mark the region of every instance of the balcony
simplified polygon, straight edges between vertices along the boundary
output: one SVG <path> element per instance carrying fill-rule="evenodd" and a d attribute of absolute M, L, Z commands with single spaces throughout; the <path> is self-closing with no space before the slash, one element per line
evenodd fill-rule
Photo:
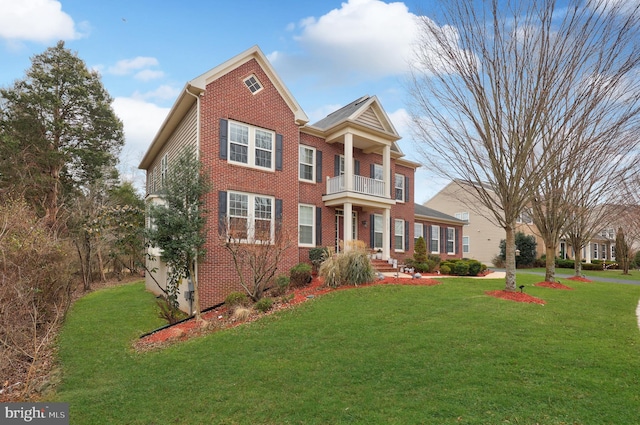
<path fill-rule="evenodd" d="M 366 177 L 355 175 L 353 177 L 352 188 L 347 188 L 345 184 L 346 180 L 345 175 L 334 177 L 328 177 L 327 182 L 326 195 L 332 195 L 347 192 L 351 192 L 359 194 L 386 198 L 385 186 L 385 182 Z"/>

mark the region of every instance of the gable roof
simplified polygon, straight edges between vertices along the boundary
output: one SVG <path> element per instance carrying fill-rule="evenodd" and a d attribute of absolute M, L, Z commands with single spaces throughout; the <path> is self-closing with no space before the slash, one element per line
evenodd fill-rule
<path fill-rule="evenodd" d="M 444 221 L 449 223 L 462 225 L 467 224 L 467 221 L 459 219 L 455 217 L 449 215 L 430 208 L 420 204 L 414 204 L 415 212 L 415 217 L 422 217 L 430 219 L 434 219 L 440 221 Z"/>
<path fill-rule="evenodd" d="M 147 169 L 186 114 L 197 101 L 198 97 L 205 91 L 207 85 L 253 59 L 259 64 L 293 113 L 297 124 L 301 126 L 307 124 L 309 119 L 291 93 L 284 84 L 260 48 L 256 45 L 191 80 L 186 83 L 155 136 L 139 165 L 139 169 Z"/>

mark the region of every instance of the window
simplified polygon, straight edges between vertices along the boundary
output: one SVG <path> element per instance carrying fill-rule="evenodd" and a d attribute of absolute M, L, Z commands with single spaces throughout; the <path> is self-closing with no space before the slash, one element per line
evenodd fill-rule
<path fill-rule="evenodd" d="M 593 244 L 593 259 L 598 259 L 598 244 Z"/>
<path fill-rule="evenodd" d="M 531 215 L 531 211 L 527 209 L 527 210 L 522 211 L 518 216 L 516 222 L 518 223 L 533 224 L 533 220 Z"/>
<path fill-rule="evenodd" d="M 420 237 L 423 236 L 423 224 L 421 223 L 414 223 L 414 240 L 416 240 Z"/>
<path fill-rule="evenodd" d="M 605 260 L 606 260 L 606 254 L 607 252 L 606 245 L 602 244 L 601 247 L 601 251 L 600 251 L 602 259 Z"/>
<path fill-rule="evenodd" d="M 446 229 L 447 233 L 447 253 L 450 254 L 454 254 L 455 252 L 455 229 L 453 228 L 448 228 Z"/>
<path fill-rule="evenodd" d="M 383 181 L 383 169 L 382 165 L 378 164 L 374 164 L 373 167 L 373 179 L 376 180 Z"/>
<path fill-rule="evenodd" d="M 463 236 L 463 242 L 462 240 L 463 248 L 463 253 L 469 253 L 470 248 L 469 241 L 469 236 Z"/>
<path fill-rule="evenodd" d="M 316 149 L 304 146 L 299 146 L 299 179 L 301 180 L 314 182 L 314 172 L 315 150 Z"/>
<path fill-rule="evenodd" d="M 440 251 L 439 243 L 440 239 L 440 230 L 439 226 L 435 225 L 431 225 L 431 232 L 430 249 L 432 253 L 439 253 Z"/>
<path fill-rule="evenodd" d="M 270 131 L 234 122 L 229 122 L 229 129 L 228 133 L 229 145 L 229 161 L 235 163 L 244 164 L 249 166 L 267 169 L 273 169 L 274 139 L 274 133 Z"/>
<path fill-rule="evenodd" d="M 611 244 L 611 255 L 610 253 L 611 257 L 610 256 L 611 260 L 615 260 L 616 256 L 615 255 L 615 244 Z"/>
<path fill-rule="evenodd" d="M 265 241 L 273 239 L 273 232 L 274 202 L 274 198 L 244 193 L 228 192 L 228 215 L 229 219 L 228 228 L 229 235 L 235 239 L 243 241 Z"/>
<path fill-rule="evenodd" d="M 460 220 L 467 221 L 469 220 L 469 213 L 467 212 L 457 212 L 459 213 L 455 213 L 455 217 Z"/>
<path fill-rule="evenodd" d="M 395 185 L 394 183 L 395 191 L 395 200 L 404 202 L 405 198 L 404 196 L 405 190 L 405 180 L 404 176 L 399 174 L 395 174 Z"/>
<path fill-rule="evenodd" d="M 316 207 L 311 205 L 307 205 L 299 204 L 299 214 L 298 218 L 299 226 L 299 245 L 306 246 L 315 246 L 314 236 L 315 234 L 315 225 L 314 221 L 315 217 L 314 212 Z"/>
<path fill-rule="evenodd" d="M 168 172 L 168 159 L 166 153 L 161 159 L 161 188 L 165 188 L 166 180 Z"/>
<path fill-rule="evenodd" d="M 395 251 L 404 251 L 404 228 L 405 222 L 401 219 L 394 219 L 394 247 Z"/>
<path fill-rule="evenodd" d="M 257 79 L 255 75 L 252 75 L 247 78 L 243 81 L 252 94 L 256 94 L 258 92 L 263 88 L 259 81 Z"/>
<path fill-rule="evenodd" d="M 382 215 L 377 215 L 377 213 L 374 217 L 374 249 L 381 249 L 383 246 L 383 232 L 384 224 Z"/>

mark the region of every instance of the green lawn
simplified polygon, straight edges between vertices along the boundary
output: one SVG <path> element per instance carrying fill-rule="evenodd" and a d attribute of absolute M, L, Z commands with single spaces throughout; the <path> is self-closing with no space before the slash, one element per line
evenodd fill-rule
<path fill-rule="evenodd" d="M 339 291 L 311 300 L 298 308 L 274 314 L 257 322 L 196 339 L 159 351 L 137 354 L 130 350 L 131 340 L 160 324 L 152 314 L 154 300 L 139 283 L 94 293 L 75 304 L 60 337 L 60 357 L 65 375 L 54 400 L 70 403 L 71 424 L 536 424 L 636 424 L 640 407 L 640 336 L 635 311 L 640 295 L 640 285 L 571 282 L 573 292 L 531 286 L 540 276 L 518 275 L 518 284 L 526 284 L 525 292 L 548 301 L 545 306 L 517 303 L 484 296 L 484 290 L 503 289 L 504 280 L 446 279 L 439 287 L 381 286 Z"/>

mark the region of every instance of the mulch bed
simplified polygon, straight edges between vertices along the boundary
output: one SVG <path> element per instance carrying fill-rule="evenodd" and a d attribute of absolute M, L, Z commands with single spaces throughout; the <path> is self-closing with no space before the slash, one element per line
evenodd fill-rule
<path fill-rule="evenodd" d="M 314 277 L 309 285 L 291 291 L 289 297 L 294 296 L 287 302 L 279 301 L 275 302 L 271 310 L 265 313 L 254 311 L 244 320 L 233 318 L 233 312 L 228 310 L 225 306 L 209 311 L 202 315 L 204 321 L 199 323 L 194 319 L 187 320 L 176 325 L 159 330 L 134 342 L 133 346 L 136 351 L 146 351 L 166 346 L 179 341 L 183 341 L 198 335 L 202 335 L 254 321 L 259 318 L 277 311 L 289 308 L 324 294 L 338 290 L 353 289 L 353 286 L 343 286 L 335 289 L 325 286 L 322 278 Z M 427 278 L 414 279 L 404 278 L 386 277 L 385 279 L 358 286 L 362 287 L 378 285 L 407 285 L 430 286 L 437 285 L 442 282 Z"/>
<path fill-rule="evenodd" d="M 486 291 L 485 294 L 494 297 L 507 300 L 519 302 L 530 303 L 534 303 L 538 304 L 543 305 L 545 304 L 544 300 L 534 297 L 525 293 L 512 291 L 500 290 L 493 291 Z"/>
<path fill-rule="evenodd" d="M 556 282 L 543 281 L 538 283 L 534 284 L 534 286 L 544 287 L 548 288 L 566 290 L 573 290 L 574 288 L 569 287 L 560 283 Z"/>
<path fill-rule="evenodd" d="M 577 276 L 573 276 L 566 279 L 574 281 L 591 283 L 593 281 L 591 280 L 583 277 Z"/>

